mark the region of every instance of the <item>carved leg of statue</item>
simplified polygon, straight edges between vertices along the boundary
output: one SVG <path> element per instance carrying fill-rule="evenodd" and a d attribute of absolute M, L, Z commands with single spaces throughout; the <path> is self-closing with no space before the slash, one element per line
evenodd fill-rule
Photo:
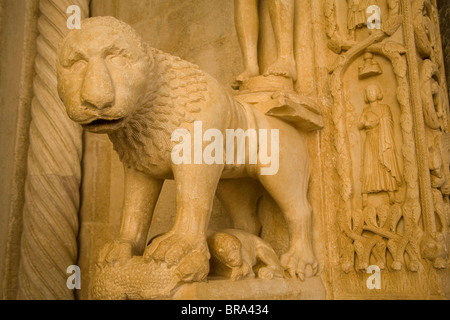
<path fill-rule="evenodd" d="M 201 281 L 206 277 L 209 271 L 209 261 L 210 255 L 208 249 L 206 238 L 206 234 L 216 189 L 223 170 L 223 165 L 200 166 L 188 165 L 177 165 L 173 169 L 176 186 L 176 196 L 177 212 L 174 225 L 170 231 L 164 235 L 155 239 L 146 249 L 144 255 L 144 261 L 166 262 L 169 267 L 176 266 L 182 280 L 191 281 Z"/>
<path fill-rule="evenodd" d="M 281 257 L 281 264 L 293 279 L 298 276 L 301 280 L 305 280 L 306 268 L 310 264 L 314 275 L 318 272 L 318 265 L 312 249 L 312 235 L 311 231 L 312 225 L 311 217 L 312 213 L 308 202 L 306 198 L 306 190 L 298 192 L 294 195 L 290 192 L 286 193 L 285 190 L 278 190 L 270 185 L 277 185 L 283 181 L 291 180 L 289 183 L 290 186 L 303 186 L 297 189 L 303 189 L 304 184 L 295 178 L 291 179 L 286 175 L 278 173 L 277 178 L 267 176 L 267 180 L 264 184 L 269 192 L 279 205 L 285 216 L 289 231 L 290 239 L 290 244 L 288 252 Z M 295 183 L 291 181 L 295 180 Z"/>
<path fill-rule="evenodd" d="M 275 63 L 269 67 L 265 74 L 266 75 L 274 75 L 287 77 L 296 81 L 297 79 L 296 65 L 294 55 L 294 26 L 295 0 L 269 0 L 269 10 L 277 44 L 278 57 Z"/>
<path fill-rule="evenodd" d="M 134 254 L 140 255 L 144 250 L 147 236 L 153 213 L 155 207 L 163 184 L 163 180 L 155 180 L 133 169 L 125 168 L 125 194 L 120 233 L 118 238 L 101 249 L 98 259 L 99 265 L 109 264 L 114 265 L 116 264 L 123 265 L 132 258 Z"/>
<path fill-rule="evenodd" d="M 258 4 L 258 0 L 235 0 L 235 21 L 236 29 L 242 52 L 244 60 L 245 71 L 237 77 L 237 82 L 242 82 L 256 76 L 260 75 L 258 59 L 258 47 L 259 27 Z"/>
<path fill-rule="evenodd" d="M 259 235 L 261 225 L 257 216 L 257 205 L 258 201 L 262 195 L 262 188 L 259 182 L 251 179 L 238 179 L 236 180 L 224 180 L 220 181 L 217 190 L 217 195 L 228 213 L 231 216 L 235 229 L 239 229 L 255 235 Z"/>
<path fill-rule="evenodd" d="M 277 203 L 284 215 L 289 230 L 290 242 L 289 250 L 281 258 L 281 264 L 292 277 L 298 276 L 301 280 L 305 279 L 306 269 L 308 265 L 312 268 L 313 275 L 317 274 L 318 270 L 318 264 L 315 257 L 312 246 L 312 212 L 311 207 L 307 199 L 307 193 L 309 185 L 310 171 L 310 167 L 307 147 L 305 137 L 297 132 L 293 127 L 286 126 L 277 119 L 267 119 L 272 123 L 271 127 L 276 128 L 280 128 L 280 147 L 279 146 L 280 155 L 289 154 L 289 157 L 284 156 L 280 156 L 279 171 L 276 175 L 259 176 L 259 180 L 267 191 Z M 296 159 L 296 164 L 294 168 L 292 159 Z"/>

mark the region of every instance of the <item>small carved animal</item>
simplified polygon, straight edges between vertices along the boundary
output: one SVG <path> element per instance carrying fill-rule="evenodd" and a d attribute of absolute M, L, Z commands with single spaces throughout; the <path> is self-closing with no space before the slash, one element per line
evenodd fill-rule
<path fill-rule="evenodd" d="M 284 271 L 274 250 L 267 242 L 256 236 L 240 230 L 234 229 L 227 229 L 215 233 L 208 237 L 208 244 L 212 257 L 230 269 L 231 269 L 231 280 L 235 281 L 244 278 L 250 278 L 255 277 L 253 269 L 259 260 L 266 265 L 258 270 L 258 277 L 264 279 L 272 279 L 275 277 L 284 278 Z"/>
<path fill-rule="evenodd" d="M 317 273 L 317 265 L 311 243 L 311 209 L 307 200 L 310 167 L 305 137 L 287 123 L 241 105 L 214 79 L 189 62 L 149 47 L 130 26 L 111 17 L 97 17 L 83 21 L 80 30 L 72 30 L 63 41 L 58 52 L 58 91 L 70 118 L 88 131 L 108 134 L 124 165 L 125 175 L 125 195 L 120 233 L 117 239 L 104 247 L 99 256 L 99 263 L 124 264 L 135 255 L 144 253 L 144 261 L 166 262 L 169 267 L 177 267 L 179 271 L 189 270 L 185 257 L 193 252 L 198 252 L 199 263 L 207 264 L 210 257 L 206 239 L 206 233 L 216 191 L 231 215 L 235 227 L 257 235 L 260 229 L 255 207 L 264 189 L 275 199 L 285 216 L 290 234 L 290 248 L 281 258 L 282 265 L 292 275 L 303 279 L 308 265 Z M 176 144 L 170 140 L 176 128 L 194 132 L 194 121 L 201 121 L 205 130 L 218 129 L 224 136 L 227 129 L 247 131 L 253 122 L 255 129 L 278 129 L 280 138 L 280 160 L 278 174 L 271 176 L 260 175 L 262 164 L 230 165 L 226 164 L 198 165 L 183 164 L 175 165 L 171 160 L 171 153 Z M 155 240 L 145 249 L 146 239 L 155 206 L 165 179 L 174 179 L 176 186 L 176 220 L 171 230 Z M 189 274 L 189 281 L 199 281 L 207 276 L 206 268 L 199 268 L 198 275 Z"/>

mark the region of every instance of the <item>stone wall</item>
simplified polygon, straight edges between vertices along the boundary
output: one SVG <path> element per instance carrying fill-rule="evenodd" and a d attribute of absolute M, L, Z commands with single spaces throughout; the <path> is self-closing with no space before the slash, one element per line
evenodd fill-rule
<path fill-rule="evenodd" d="M 0 202 L 1 206 L 0 215 L 0 289 L 0 298 L 13 298 L 17 282 L 17 273 L 20 251 L 21 220 L 23 203 L 23 190 L 26 173 L 26 157 L 28 141 L 28 128 L 30 119 L 31 83 L 34 59 L 34 47 L 36 36 L 36 31 L 37 1 L 15 1 L 1 0 L 0 5 L 0 122 L 0 162 L 2 168 L 0 172 Z"/>

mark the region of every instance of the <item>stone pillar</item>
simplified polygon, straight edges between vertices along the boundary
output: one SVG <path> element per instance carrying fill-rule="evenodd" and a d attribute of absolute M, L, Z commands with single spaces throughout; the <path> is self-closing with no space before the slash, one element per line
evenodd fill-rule
<path fill-rule="evenodd" d="M 20 257 L 20 244 L 22 228 L 22 216 L 24 200 L 24 186 L 27 170 L 26 161 L 28 146 L 28 136 L 30 120 L 30 107 L 32 96 L 33 69 L 37 32 L 38 0 L 26 1 L 0 1 L 0 37 L 1 41 L 0 56 L 0 100 L 1 106 L 0 121 L 1 125 L 0 140 L 2 147 L 0 151 L 0 157 L 3 169 L 0 174 L 1 185 L 0 202 L 2 209 L 0 213 L 0 285 L 2 289 L 0 293 L 0 299 L 15 299 L 18 288 L 18 273 Z"/>
<path fill-rule="evenodd" d="M 32 118 L 30 126 L 30 143 L 28 157 L 28 172 L 25 187 L 25 199 L 21 248 L 21 258 L 19 274 L 19 299 L 74 299 L 73 293 L 66 285 L 68 267 L 77 263 L 77 243 L 78 229 L 79 191 L 81 179 L 82 129 L 69 120 L 57 92 L 56 65 L 56 54 L 59 43 L 69 31 L 65 20 L 67 8 L 71 5 L 79 5 L 83 19 L 89 15 L 89 0 L 65 1 L 41 0 L 39 4 L 40 15 L 38 23 L 39 35 L 37 42 L 37 54 L 35 62 L 34 95 L 31 108 Z"/>

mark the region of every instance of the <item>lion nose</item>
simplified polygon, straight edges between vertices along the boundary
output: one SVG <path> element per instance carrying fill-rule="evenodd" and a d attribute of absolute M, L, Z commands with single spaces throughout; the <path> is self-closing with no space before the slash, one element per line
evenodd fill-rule
<path fill-rule="evenodd" d="M 81 99 L 83 104 L 87 104 L 98 109 L 102 109 L 113 106 L 114 101 L 114 90 L 112 80 L 108 69 L 104 61 L 100 59 L 93 59 L 88 64 L 81 90 Z"/>

